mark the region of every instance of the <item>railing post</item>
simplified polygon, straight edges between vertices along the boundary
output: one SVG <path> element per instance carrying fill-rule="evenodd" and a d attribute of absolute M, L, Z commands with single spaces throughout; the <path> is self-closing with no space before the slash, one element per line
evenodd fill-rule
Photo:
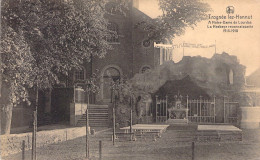
<path fill-rule="evenodd" d="M 197 113 L 196 111 L 197 115 L 196 121 L 199 122 L 199 118 L 198 120 L 199 116 L 199 108 L 198 110 L 199 106 L 199 100 L 198 99 L 194 101 L 196 101 L 196 103 Z"/>
<path fill-rule="evenodd" d="M 196 143 L 192 142 L 192 160 L 196 159 L 195 158 L 195 144 Z"/>
<path fill-rule="evenodd" d="M 113 108 L 113 145 L 115 145 L 115 108 Z"/>
<path fill-rule="evenodd" d="M 215 112 L 216 102 L 216 96 L 214 94 L 214 123 L 216 123 L 216 112 L 215 114 L 216 110 Z"/>
<path fill-rule="evenodd" d="M 89 106 L 90 102 L 90 91 L 87 91 L 87 103 Z"/>
<path fill-rule="evenodd" d="M 33 127 L 32 142 L 32 154 L 31 158 L 32 160 L 36 160 L 36 139 L 37 125 L 37 111 L 34 111 L 33 114 L 33 121 L 34 119 L 33 123 Z"/>
<path fill-rule="evenodd" d="M 155 112 L 156 124 L 157 122 L 157 106 L 158 100 L 158 96 L 156 94 L 156 108 L 155 106 L 156 110 Z"/>
<path fill-rule="evenodd" d="M 201 110 L 202 100 L 202 96 L 200 96 L 200 122 L 201 124 L 202 115 L 201 114 Z"/>
<path fill-rule="evenodd" d="M 166 122 L 168 118 L 168 112 L 167 114 L 168 110 L 168 96 L 166 94 Z"/>
<path fill-rule="evenodd" d="M 102 141 L 100 139 L 99 144 L 99 160 L 102 160 Z"/>
<path fill-rule="evenodd" d="M 87 106 L 86 113 L 86 157 L 88 160 L 89 156 L 89 134 L 88 129 L 89 125 L 88 120 L 88 107 L 90 106 Z"/>
<path fill-rule="evenodd" d="M 25 160 L 25 140 L 23 140 L 22 143 L 22 160 Z"/>
<path fill-rule="evenodd" d="M 133 106 L 132 108 L 133 104 L 132 106 L 133 102 L 132 96 L 131 94 L 130 101 L 130 106 L 131 104 L 130 108 L 131 106 L 130 113 L 130 135 L 132 141 L 132 114 Z"/>
<path fill-rule="evenodd" d="M 223 102 L 224 106 L 223 104 L 224 108 L 224 124 L 226 121 L 226 113 L 225 100 L 225 95 L 223 98 Z"/>
<path fill-rule="evenodd" d="M 159 114 L 161 118 L 159 119 L 161 119 L 160 122 L 163 122 L 164 114 L 165 102 L 166 101 L 162 99 L 162 107 L 160 107 L 160 113 Z"/>
<path fill-rule="evenodd" d="M 188 104 L 189 106 L 188 99 L 189 96 L 187 94 L 186 98 L 187 97 L 186 101 L 187 105 L 186 110 L 187 108 L 186 113 L 187 124 L 189 122 L 188 117 L 188 113 L 189 109 Z"/>

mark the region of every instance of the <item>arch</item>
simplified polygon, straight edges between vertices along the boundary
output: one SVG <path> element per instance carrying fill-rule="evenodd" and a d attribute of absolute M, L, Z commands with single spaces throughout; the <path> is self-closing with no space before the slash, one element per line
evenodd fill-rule
<path fill-rule="evenodd" d="M 139 73 L 144 73 L 153 68 L 149 65 L 144 65 L 140 68 Z"/>
<path fill-rule="evenodd" d="M 121 78 L 123 73 L 120 67 L 119 67 L 115 65 L 108 65 L 102 69 L 100 77 L 101 77 L 100 82 L 100 99 L 104 101 L 109 101 L 111 97 L 110 87 L 110 83 L 114 81 L 114 82 L 118 80 L 121 81 Z"/>

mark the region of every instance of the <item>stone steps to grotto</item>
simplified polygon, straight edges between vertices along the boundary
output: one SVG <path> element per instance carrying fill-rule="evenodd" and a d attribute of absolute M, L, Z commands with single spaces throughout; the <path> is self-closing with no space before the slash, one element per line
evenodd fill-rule
<path fill-rule="evenodd" d="M 89 104 L 88 114 L 88 118 L 90 127 L 108 127 L 109 124 L 108 119 L 108 105 L 95 105 L 91 104 L 90 106 Z M 86 125 L 86 114 L 83 114 L 81 118 L 78 120 L 77 125 L 78 126 L 82 126 Z"/>

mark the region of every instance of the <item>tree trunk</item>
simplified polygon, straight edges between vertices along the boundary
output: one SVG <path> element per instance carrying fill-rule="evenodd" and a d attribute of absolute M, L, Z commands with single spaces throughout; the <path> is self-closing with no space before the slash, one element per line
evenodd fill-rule
<path fill-rule="evenodd" d="M 11 125 L 12 115 L 13 105 L 10 100 L 10 85 L 8 83 L 2 82 L 1 94 L 0 101 L 0 106 L 1 126 L 1 134 L 10 134 Z"/>
<path fill-rule="evenodd" d="M 10 134 L 11 125 L 12 115 L 13 105 L 11 104 L 4 106 L 1 112 L 1 134 Z"/>

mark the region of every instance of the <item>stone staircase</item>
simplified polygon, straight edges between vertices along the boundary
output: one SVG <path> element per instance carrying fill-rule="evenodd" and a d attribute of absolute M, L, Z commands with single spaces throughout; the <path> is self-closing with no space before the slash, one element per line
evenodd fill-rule
<path fill-rule="evenodd" d="M 108 105 L 100 105 L 90 104 L 88 108 L 89 119 L 89 123 L 90 127 L 108 127 L 109 123 L 108 118 Z M 77 125 L 78 126 L 85 126 L 86 124 L 86 114 L 83 114 L 81 118 L 78 120 Z"/>
<path fill-rule="evenodd" d="M 168 124 L 188 124 L 186 119 L 169 119 L 165 122 Z"/>

